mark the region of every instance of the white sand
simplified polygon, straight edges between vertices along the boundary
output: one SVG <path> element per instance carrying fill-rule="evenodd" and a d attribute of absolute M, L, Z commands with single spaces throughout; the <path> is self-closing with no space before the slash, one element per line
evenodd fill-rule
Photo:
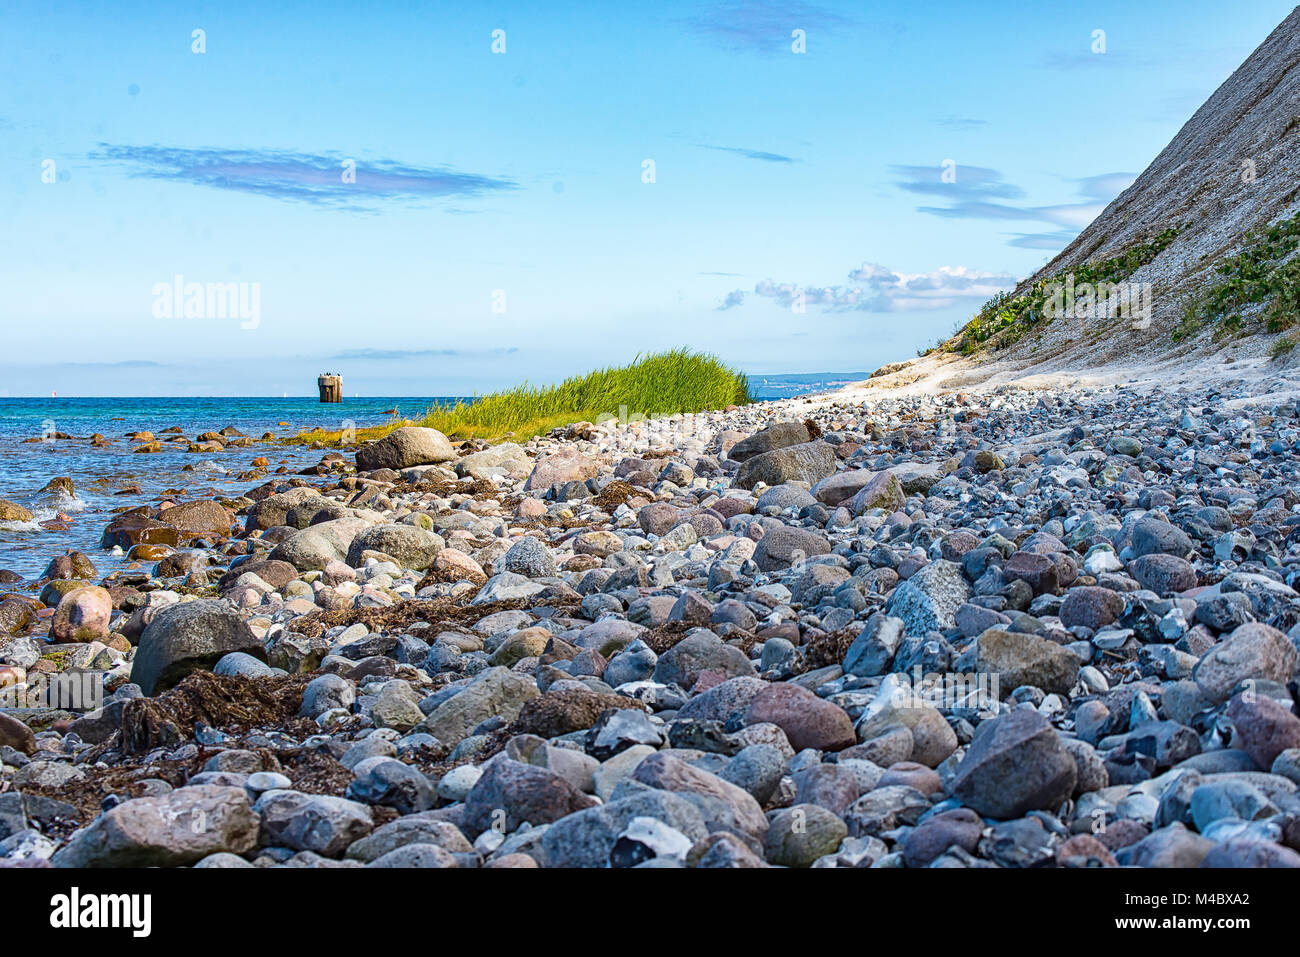
<path fill-rule="evenodd" d="M 1119 387 L 1140 391 L 1191 392 L 1212 386 L 1233 396 L 1222 401 L 1225 408 L 1300 397 L 1300 367 L 1283 367 L 1266 356 L 1251 356 L 1225 361 L 1222 353 L 1198 361 L 1182 356 L 1164 361 L 1129 365 L 1111 363 L 1101 367 L 1073 368 L 1063 357 L 1027 367 L 1023 362 L 978 360 L 948 355 L 929 355 L 906 362 L 892 371 L 845 387 L 838 391 L 807 397 L 814 406 L 848 402 L 867 402 L 886 397 L 937 395 L 956 392 L 978 395 L 1009 387 L 1030 390 L 1077 390 L 1082 392 Z"/>

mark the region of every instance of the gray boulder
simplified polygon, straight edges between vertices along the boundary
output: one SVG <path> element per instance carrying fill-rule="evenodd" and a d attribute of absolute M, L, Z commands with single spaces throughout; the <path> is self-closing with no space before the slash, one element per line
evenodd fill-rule
<path fill-rule="evenodd" d="M 358 775 L 346 791 L 347 798 L 364 804 L 394 808 L 400 814 L 409 814 L 430 809 L 436 800 L 433 785 L 426 776 L 416 769 L 393 758 L 377 757 L 357 765 L 353 772 Z"/>
<path fill-rule="evenodd" d="M 341 676 L 333 674 L 323 674 L 311 680 L 304 689 L 298 714 L 313 719 L 326 712 L 337 708 L 350 709 L 355 701 L 355 692 L 351 683 Z"/>
<path fill-rule="evenodd" d="M 1132 543 L 1135 557 L 1156 554 L 1166 554 L 1185 559 L 1195 554 L 1195 548 L 1189 536 L 1178 527 L 1148 515 L 1136 520 L 1132 530 Z"/>
<path fill-rule="evenodd" d="M 878 613 L 870 618 L 858 636 L 850 646 L 843 661 L 845 673 L 864 677 L 879 676 L 888 672 L 896 652 L 904 637 L 905 626 L 902 619 Z"/>
<path fill-rule="evenodd" d="M 139 640 L 132 668 L 131 681 L 139 686 L 145 696 L 152 696 L 172 687 L 193 671 L 209 669 L 230 652 L 245 652 L 256 658 L 265 658 L 264 648 L 237 611 L 220 601 L 201 600 L 174 604 L 158 610 Z"/>
<path fill-rule="evenodd" d="M 737 462 L 744 462 L 761 454 L 780 449 L 808 443 L 811 438 L 804 424 L 796 421 L 781 421 L 773 423 L 756 433 L 736 443 L 727 453 L 728 458 Z"/>
<path fill-rule="evenodd" d="M 277 545 L 270 554 L 269 559 L 288 562 L 300 571 L 321 570 L 331 561 L 346 561 L 353 540 L 370 525 L 366 520 L 358 518 L 339 518 L 317 524 L 298 531 Z"/>
<path fill-rule="evenodd" d="M 445 542 L 441 536 L 414 525 L 395 523 L 372 526 L 363 530 L 352 539 L 346 556 L 347 564 L 353 567 L 359 567 L 364 564 L 363 553 L 368 550 L 380 552 L 394 558 L 401 567 L 421 571 L 425 570 L 432 565 L 435 558 L 445 547 Z"/>
<path fill-rule="evenodd" d="M 550 825 L 542 840 L 542 849 L 547 867 L 605 867 L 610 865 L 610 856 L 619 838 L 634 818 L 649 817 L 679 831 L 692 841 L 698 841 L 707 836 L 708 830 L 698 808 L 686 798 L 667 791 L 647 788 L 643 792 L 571 814 Z"/>
<path fill-rule="evenodd" d="M 288 790 L 272 790 L 263 793 L 252 808 L 261 816 L 261 827 L 264 843 L 283 846 L 316 853 L 326 857 L 337 857 L 353 843 L 371 832 L 373 821 L 370 810 L 364 805 L 343 798 Z"/>
<path fill-rule="evenodd" d="M 458 743 L 486 719 L 496 716 L 507 722 L 514 721 L 526 701 L 540 693 L 533 676 L 516 674 L 504 667 L 492 667 L 478 674 L 466 687 L 438 705 L 415 730 L 430 734 L 448 746 Z"/>
<path fill-rule="evenodd" d="M 697 630 L 687 636 L 659 657 L 654 672 L 654 680 L 664 684 L 676 684 L 689 690 L 704 670 L 720 671 L 731 677 L 742 676 L 755 676 L 756 672 L 751 661 L 740 649 L 725 643 L 711 632 Z"/>
<path fill-rule="evenodd" d="M 366 472 L 384 468 L 399 470 L 418 465 L 433 464 L 455 460 L 458 456 L 446 436 L 434 429 L 419 427 L 403 427 L 374 442 L 361 446 L 356 453 L 357 470 Z"/>
<path fill-rule="evenodd" d="M 927 565 L 896 587 L 885 607 L 886 614 L 903 620 L 907 635 L 923 636 L 931 631 L 945 632 L 954 627 L 956 612 L 971 594 L 960 565 L 941 559 Z"/>
<path fill-rule="evenodd" d="M 400 847 L 411 844 L 436 845 L 453 854 L 469 854 L 474 850 L 463 833 L 452 823 L 432 816 L 429 812 L 419 812 L 403 816 L 382 826 L 350 845 L 345 854 L 346 858 L 369 863 Z"/>
<path fill-rule="evenodd" d="M 874 470 L 858 469 L 837 473 L 819 481 L 811 488 L 811 493 L 816 500 L 829 508 L 833 508 L 849 501 L 864 487 L 868 485 L 877 474 Z"/>
<path fill-rule="evenodd" d="M 982 816 L 1004 819 L 1018 818 L 1033 809 L 1054 810 L 1073 794 L 1077 781 L 1077 771 L 1074 759 L 1046 718 L 1033 710 L 1015 710 L 978 724 L 975 735 L 950 784 L 949 791 Z"/>
<path fill-rule="evenodd" d="M 1200 689 L 1215 703 L 1226 701 L 1240 682 L 1246 679 L 1262 679 L 1285 684 L 1295 674 L 1297 666 L 1297 649 L 1295 644 L 1277 629 L 1259 622 L 1249 622 L 1237 627 L 1225 641 L 1209 649 L 1194 668 L 1193 677 Z"/>
<path fill-rule="evenodd" d="M 556 576 L 557 566 L 554 558 L 546 544 L 533 536 L 524 536 L 513 543 L 510 547 L 494 565 L 494 572 L 517 574 L 529 579 Z"/>
<path fill-rule="evenodd" d="M 648 756 L 639 763 L 632 775 L 633 779 L 649 786 L 678 794 L 697 804 L 706 822 L 716 829 L 719 825 L 748 833 L 761 840 L 768 830 L 768 823 L 757 800 L 746 790 L 722 778 L 665 753 L 659 752 Z"/>
<path fill-rule="evenodd" d="M 829 554 L 830 546 L 824 535 L 809 529 L 783 525 L 768 529 L 760 540 L 754 554 L 754 561 L 762 571 L 780 570 L 802 562 L 813 556 Z"/>
<path fill-rule="evenodd" d="M 1080 659 L 1059 644 L 1038 636 L 1010 631 L 989 629 L 978 638 L 976 671 L 997 676 L 999 692 L 1006 694 L 1021 686 L 1031 685 L 1049 693 L 1068 694 L 1075 684 L 1081 665 Z"/>
<path fill-rule="evenodd" d="M 760 482 L 773 486 L 795 481 L 805 482 L 812 485 L 834 473 L 837 460 L 833 449 L 828 443 L 817 441 L 773 450 L 756 455 L 742 463 L 734 478 L 733 484 L 740 488 L 751 489 Z"/>
<path fill-rule="evenodd" d="M 891 470 L 886 470 L 875 475 L 872 480 L 857 491 L 847 505 L 851 512 L 856 515 L 878 508 L 891 512 L 901 509 L 905 503 L 905 494 L 901 483 Z"/>
<path fill-rule="evenodd" d="M 524 821 L 534 826 L 554 822 L 570 814 L 593 806 L 596 802 L 559 774 L 546 768 L 513 760 L 500 756 L 487 763 L 484 771 L 465 799 L 464 825 L 470 833 L 480 833 L 494 827 L 504 828 L 506 832 L 515 831 Z"/>
<path fill-rule="evenodd" d="M 288 516 L 290 512 L 307 503 L 318 501 L 323 506 L 337 503 L 323 497 L 317 489 L 303 486 L 290 489 L 270 496 L 257 502 L 250 507 L 245 522 L 246 531 L 265 530 L 273 527 L 289 525 Z"/>
<path fill-rule="evenodd" d="M 157 797 L 142 797 L 126 801 L 101 814 L 92 824 L 75 833 L 71 841 L 53 856 L 52 863 L 56 867 L 79 868 L 102 867 L 169 867 L 190 865 L 211 854 L 226 852 L 239 855 L 257 847 L 259 820 L 243 788 L 206 785 L 179 788 Z"/>
<path fill-rule="evenodd" d="M 819 858 L 835 852 L 849 832 L 848 825 L 838 816 L 817 804 L 800 804 L 780 811 L 774 815 L 765 839 L 765 856 L 769 863 L 792 867 L 808 867 Z"/>

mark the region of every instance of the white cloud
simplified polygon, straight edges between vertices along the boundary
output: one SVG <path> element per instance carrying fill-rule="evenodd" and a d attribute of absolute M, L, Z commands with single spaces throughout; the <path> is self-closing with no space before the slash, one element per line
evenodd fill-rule
<path fill-rule="evenodd" d="M 772 300 L 783 307 L 790 308 L 801 298 L 806 306 L 822 306 L 834 311 L 896 312 L 938 310 L 969 300 L 982 301 L 1016 285 L 1018 279 L 1010 274 L 975 270 L 962 266 L 943 266 L 927 273 L 901 273 L 877 263 L 866 262 L 847 275 L 857 285 L 809 286 L 788 282 L 761 281 L 754 288 L 754 295 Z M 743 290 L 736 290 L 727 297 L 736 304 L 743 300 Z"/>
<path fill-rule="evenodd" d="M 1106 203 L 1080 203 L 1038 207 L 1034 208 L 1041 219 L 1049 223 L 1060 226 L 1081 229 L 1086 226 L 1104 210 Z"/>

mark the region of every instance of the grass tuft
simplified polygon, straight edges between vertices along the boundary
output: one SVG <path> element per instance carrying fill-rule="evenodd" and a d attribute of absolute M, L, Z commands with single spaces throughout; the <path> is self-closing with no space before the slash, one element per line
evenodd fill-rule
<path fill-rule="evenodd" d="M 722 364 L 715 356 L 678 348 L 667 352 L 638 356 L 630 365 L 602 369 L 570 378 L 557 385 L 534 386 L 526 382 L 511 389 L 428 410 L 423 419 L 414 424 L 439 430 L 450 437 L 495 439 L 511 434 L 520 440 L 577 422 L 616 418 L 636 419 L 712 410 L 754 402 L 746 375 Z M 288 441 L 319 441 L 327 445 L 339 445 L 343 433 L 304 433 Z M 378 438 L 406 423 L 397 422 L 357 432 L 357 442 Z"/>

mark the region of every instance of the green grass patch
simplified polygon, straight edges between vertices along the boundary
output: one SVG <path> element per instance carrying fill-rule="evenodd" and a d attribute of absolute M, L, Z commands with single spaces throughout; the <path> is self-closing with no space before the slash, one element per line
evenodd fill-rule
<path fill-rule="evenodd" d="M 603 418 L 635 419 L 714 410 L 755 401 L 747 377 L 711 355 L 682 349 L 637 357 L 630 365 L 603 369 L 570 378 L 557 385 L 534 386 L 526 382 L 514 388 L 445 407 L 429 409 L 417 425 L 434 428 L 451 437 L 496 439 L 511 434 L 521 440 L 581 421 L 596 422 Z M 287 440 L 294 443 L 319 441 L 326 445 L 341 445 L 342 432 L 306 432 Z M 357 431 L 357 442 L 379 438 L 405 423 L 397 422 Z"/>
<path fill-rule="evenodd" d="M 1141 267 L 1153 261 L 1177 236 L 1182 227 L 1174 227 L 1162 231 L 1149 242 L 1135 243 L 1116 256 L 1101 260 L 1089 261 L 1051 276 L 1037 279 L 1023 292 L 1007 291 L 994 296 L 942 346 L 943 350 L 970 355 L 985 347 L 1004 348 L 1016 342 L 1046 318 L 1045 308 L 1051 284 L 1064 282 L 1068 274 L 1073 273 L 1076 287 L 1088 283 L 1096 286 L 1122 283 Z"/>
<path fill-rule="evenodd" d="M 1208 327 L 1213 327 L 1216 335 L 1237 334 L 1263 329 L 1274 334 L 1300 324 L 1300 259 L 1295 254 L 1300 245 L 1300 215 L 1276 222 L 1262 230 L 1246 233 L 1241 250 L 1218 265 L 1215 270 L 1221 279 L 1202 293 L 1185 308 L 1182 321 L 1172 334 L 1175 341 L 1187 339 Z"/>

